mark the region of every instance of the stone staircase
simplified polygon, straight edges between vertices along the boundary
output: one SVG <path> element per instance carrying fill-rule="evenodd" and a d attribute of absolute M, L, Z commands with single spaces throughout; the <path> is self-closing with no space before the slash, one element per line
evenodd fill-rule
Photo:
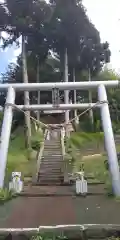
<path fill-rule="evenodd" d="M 60 141 L 59 130 L 56 131 L 56 133 L 54 129 L 51 133 L 51 136 L 49 140 L 45 140 L 44 149 L 43 155 L 41 161 L 40 169 L 38 177 L 38 183 L 41 185 L 60 185 L 64 179 L 64 175 L 62 172 L 63 161 L 61 145 Z M 55 136 L 52 135 L 56 134 L 55 135 Z"/>

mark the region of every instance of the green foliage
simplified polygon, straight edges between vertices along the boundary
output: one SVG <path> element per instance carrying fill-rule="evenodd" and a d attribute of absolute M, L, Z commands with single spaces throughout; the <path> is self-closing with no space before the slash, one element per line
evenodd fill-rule
<path fill-rule="evenodd" d="M 66 163 L 71 164 L 71 162 L 72 158 L 70 154 L 66 153 L 64 160 Z"/>
<path fill-rule="evenodd" d="M 0 204 L 2 204 L 9 200 L 10 200 L 14 197 L 16 196 L 13 191 L 9 191 L 6 187 L 5 189 L 0 189 Z"/>
<path fill-rule="evenodd" d="M 101 81 L 102 79 L 103 81 L 110 80 L 119 80 L 120 78 L 119 74 L 114 71 L 115 70 L 104 68 L 98 75 L 97 77 L 99 78 L 97 79 Z"/>
<path fill-rule="evenodd" d="M 84 167 L 85 177 L 86 177 L 89 183 L 101 182 L 107 184 L 107 182 L 111 183 L 111 180 L 110 182 L 108 171 L 106 171 L 104 163 L 106 156 L 102 155 L 91 156 L 91 155 L 89 156 L 77 156 L 77 160 L 76 160 L 74 168 L 74 172 L 79 171 L 80 171 L 81 166 L 83 163 Z"/>
<path fill-rule="evenodd" d="M 104 134 L 102 132 L 100 133 L 90 133 L 82 132 L 78 132 L 76 133 L 72 133 L 70 139 L 71 144 L 72 144 L 77 148 L 83 147 L 83 146 L 88 144 L 91 143 L 99 144 L 103 142 L 104 138 Z"/>
<path fill-rule="evenodd" d="M 40 141 L 38 140 L 33 140 L 32 139 L 31 144 L 32 149 L 38 151 L 40 148 Z"/>
<path fill-rule="evenodd" d="M 106 60 L 106 52 L 109 52 L 109 46 L 107 43 L 101 44 L 100 39 L 99 33 L 95 27 L 91 22 L 88 17 L 82 1 L 78 2 L 77 0 L 71 1 L 66 0 L 64 1 L 59 0 L 57 1 L 51 1 L 51 4 L 46 4 L 46 1 L 36 1 L 28 0 L 24 1 L 12 0 L 5 0 L 3 4 L 0 4 L 0 10 L 3 17 L 0 21 L 1 21 L 1 28 L 7 32 L 9 36 L 7 40 L 4 41 L 4 46 L 11 44 L 15 41 L 15 43 L 20 35 L 27 37 L 27 41 L 26 48 L 27 52 L 28 68 L 28 74 L 30 82 L 36 81 L 36 70 L 39 59 L 40 71 L 40 82 L 47 82 L 51 80 L 54 81 L 54 79 L 61 79 L 60 74 L 60 69 L 63 64 L 63 57 L 65 48 L 67 48 L 68 52 L 70 72 L 71 73 L 72 68 L 75 67 L 79 70 L 85 70 L 89 68 L 91 69 L 91 72 L 98 72 L 101 67 Z M 58 64 L 57 71 L 53 71 L 57 68 L 55 63 L 54 67 L 46 61 L 48 53 L 51 49 L 59 54 L 57 55 L 62 64 Z M 9 80 L 10 81 L 21 82 L 22 76 L 21 66 L 21 62 L 19 58 L 19 63 Z"/>
<path fill-rule="evenodd" d="M 92 126 L 91 128 L 90 118 L 87 117 L 84 121 L 80 121 L 79 125 L 79 129 L 78 131 L 80 131 L 80 130 L 83 131 L 88 132 L 92 132 Z"/>
<path fill-rule="evenodd" d="M 99 73 L 104 63 L 109 61 L 110 54 L 109 45 L 107 42 L 101 43 L 99 32 L 88 18 L 87 13 L 82 1 L 72 0 L 51 0 L 49 4 L 44 1 L 35 0 L 37 1 L 28 0 L 24 1 L 12 0 L 5 0 L 3 4 L 0 4 L 0 14 L 1 12 L 0 23 L 1 31 L 3 30 L 8 33 L 8 39 L 4 41 L 4 47 L 17 41 L 19 36 L 27 37 L 26 48 L 27 64 L 27 68 L 29 82 L 35 82 L 38 80 L 41 82 L 52 82 L 63 81 L 64 63 L 64 56 L 65 50 L 67 47 L 69 68 L 69 81 L 73 80 L 73 67 L 76 71 L 76 81 L 83 80 L 88 80 L 88 69 L 90 69 L 92 77 L 98 73 L 97 80 L 102 80 L 115 79 L 119 77 L 113 70 L 109 71 L 106 69 Z M 22 64 L 21 57 L 20 55 L 17 66 L 13 65 L 9 66 L 8 70 L 3 77 L 3 81 L 9 83 L 22 81 Z M 120 89 L 115 90 L 108 90 L 108 98 L 111 108 L 115 110 L 113 118 L 115 118 L 115 122 L 119 122 L 119 116 Z M 87 121 L 83 119 L 80 124 L 80 130 L 89 132 L 92 130 L 88 116 L 89 115 L 84 115 Z M 51 93 L 47 92 L 41 92 L 41 97 L 40 102 L 42 103 L 51 102 Z M 88 101 L 88 91 L 79 91 L 77 95 L 83 103 Z M 36 104 L 37 98 L 37 93 L 33 91 L 30 95 L 31 104 L 32 103 Z M 23 104 L 23 93 L 17 93 L 16 103 Z M 48 55 L 51 49 L 55 54 L 57 51 L 59 61 L 55 60 Z M 0 104 L 4 106 L 5 96 L 4 91 L 0 98 Z M 97 98 L 95 93 L 93 91 L 93 99 L 96 103 Z M 96 125 L 95 130 L 101 131 L 101 126 Z M 36 73 L 39 65 L 39 77 L 37 80 L 37 75 Z M 100 119 L 100 114 L 96 114 L 96 121 Z M 20 115 L 16 118 L 20 120 Z M 19 120 L 19 125 L 22 123 Z"/>
<path fill-rule="evenodd" d="M 63 233 L 61 233 L 61 237 L 59 233 L 58 235 L 56 231 L 56 234 L 54 234 L 50 232 L 51 233 L 45 233 L 47 234 L 43 233 L 41 236 L 41 234 L 37 234 L 34 236 L 32 236 L 30 240 L 51 240 L 55 239 L 64 240 L 68 240 L 68 238 L 66 235 L 65 237 Z M 118 237 L 111 236 L 111 237 L 106 238 L 106 240 L 120 240 L 120 238 Z"/>
<path fill-rule="evenodd" d="M 36 151 L 38 151 L 40 149 L 41 143 L 43 140 L 43 132 L 41 131 L 35 132 L 34 127 L 32 127 L 32 133 L 31 144 L 31 148 Z"/>
<path fill-rule="evenodd" d="M 33 151 L 32 149 L 25 149 L 24 138 L 24 131 L 23 127 L 18 127 L 14 133 L 14 139 L 12 140 L 10 140 L 10 144 L 9 148 L 7 165 L 6 170 L 5 182 L 5 186 L 8 186 L 8 182 L 10 181 L 12 172 L 17 171 L 22 173 L 22 178 L 32 176 L 34 173 L 36 165 L 36 157 L 37 151 Z M 40 134 L 37 135 L 34 130 L 34 138 L 32 139 L 40 139 L 41 142 L 42 136 L 40 137 L 39 138 Z M 33 134 L 33 130 L 32 128 L 32 132 Z"/>
<path fill-rule="evenodd" d="M 56 230 L 56 233 L 50 232 L 46 232 L 45 234 L 45 232 L 41 234 L 37 234 L 33 236 L 32 236 L 30 240 L 49 240 L 47 239 L 51 240 L 55 239 L 64 240 L 68 240 L 68 236 L 67 238 L 61 230 L 61 232 L 57 232 Z"/>
<path fill-rule="evenodd" d="M 96 72 L 100 69 L 102 65 L 106 60 L 106 55 L 109 51 L 108 52 L 109 47 L 107 43 L 103 44 L 100 43 L 100 38 L 99 33 L 92 23 L 90 22 L 85 9 L 81 1 L 80 0 L 79 5 L 77 0 L 71 1 L 66 0 L 64 1 L 59 0 L 57 1 L 51 1 L 55 10 L 50 22 L 50 38 L 53 49 L 59 53 L 60 53 L 61 62 L 62 64 L 62 60 L 65 48 L 67 48 L 68 52 L 70 66 L 79 68 L 81 70 L 90 68 L 92 72 Z"/>
<path fill-rule="evenodd" d="M 69 166 L 71 170 L 73 170 L 75 162 L 76 162 L 77 158 L 76 154 L 75 149 L 69 138 L 65 138 L 66 153 L 65 160 L 67 164 L 68 162 L 68 166 Z"/>

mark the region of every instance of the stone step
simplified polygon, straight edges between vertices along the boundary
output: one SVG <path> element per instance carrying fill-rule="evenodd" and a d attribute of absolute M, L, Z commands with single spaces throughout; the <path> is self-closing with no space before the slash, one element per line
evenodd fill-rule
<path fill-rule="evenodd" d="M 52 178 L 53 177 L 47 178 L 43 177 L 42 179 L 40 176 L 39 181 L 40 182 L 45 182 L 43 183 L 47 182 L 45 183 L 54 182 L 60 182 L 62 178 L 58 177 Z"/>
<path fill-rule="evenodd" d="M 45 142 L 46 147 L 47 146 L 60 146 L 61 144 L 60 140 L 59 142 L 57 141 L 58 142 L 54 141 L 49 140 L 51 141 Z"/>
<path fill-rule="evenodd" d="M 48 167 L 43 165 L 42 167 L 41 165 L 40 172 L 43 172 L 45 168 L 46 169 L 48 170 L 46 171 L 52 171 L 50 170 L 57 171 L 59 170 L 60 172 L 62 168 L 62 165 L 56 166 L 58 165 L 54 166 L 48 166 Z"/>
<path fill-rule="evenodd" d="M 45 169 L 48 165 L 48 168 L 52 166 L 54 168 L 59 168 L 59 167 L 64 165 L 62 164 L 61 161 L 53 163 L 52 164 L 48 162 L 42 162 L 40 166 L 40 168 L 45 167 Z"/>
<path fill-rule="evenodd" d="M 55 168 L 59 168 L 63 166 L 63 163 L 62 165 L 61 161 L 53 163 L 46 162 L 42 162 L 40 166 L 40 168 L 47 168 L 48 165 L 48 168 L 52 168 L 50 167 Z"/>
<path fill-rule="evenodd" d="M 62 166 L 63 162 L 61 159 L 56 159 L 58 158 L 54 159 L 51 159 L 51 162 L 49 158 L 49 160 L 47 159 L 42 160 L 41 163 L 41 167 L 44 163 L 44 166 L 49 165 L 57 165 L 61 163 Z"/>
<path fill-rule="evenodd" d="M 41 166 L 44 164 L 44 166 L 48 165 L 51 166 L 49 165 L 54 165 L 57 166 L 55 165 L 59 166 L 61 164 L 62 166 L 64 162 L 60 157 L 59 159 L 57 158 L 53 159 L 42 159 L 40 167 Z"/>
<path fill-rule="evenodd" d="M 50 141 L 52 140 L 46 142 L 45 140 L 45 146 L 60 146 L 61 144 L 61 142 L 59 141 L 55 142 L 57 141 Z"/>
<path fill-rule="evenodd" d="M 40 180 L 41 178 L 50 179 L 54 179 L 62 177 L 61 176 L 61 174 L 59 173 L 57 173 L 53 175 L 53 173 L 49 174 L 51 173 L 47 174 L 40 174 L 39 176 Z"/>
<path fill-rule="evenodd" d="M 37 183 L 37 186 L 59 186 L 63 185 L 63 181 L 48 181 L 50 182 L 46 181 L 39 181 L 41 182 Z"/>
<path fill-rule="evenodd" d="M 52 150 L 57 149 L 61 149 L 61 146 L 60 145 L 54 146 L 55 145 L 46 146 L 45 144 L 44 149 L 54 149 Z"/>
<path fill-rule="evenodd" d="M 41 178 L 44 179 L 42 178 L 47 179 L 51 179 L 60 178 L 61 176 L 60 172 L 58 173 L 45 173 L 41 174 L 40 172 L 39 177 L 40 180 Z"/>
<path fill-rule="evenodd" d="M 40 171 L 39 177 L 42 178 L 40 177 L 47 178 L 51 178 L 60 177 L 61 175 L 60 171 L 58 172 L 43 172 L 41 173 Z"/>
<path fill-rule="evenodd" d="M 44 147 L 44 151 L 54 151 L 52 152 L 57 151 L 62 151 L 62 149 L 60 147 L 56 148 L 52 147 L 54 148 L 48 148 Z"/>
<path fill-rule="evenodd" d="M 52 145 L 54 146 L 44 146 L 44 150 L 47 149 L 54 149 L 52 150 L 57 149 L 61 149 L 61 146 L 56 146 Z"/>
<path fill-rule="evenodd" d="M 60 179 L 61 178 L 61 174 L 53 174 L 55 175 L 51 174 L 47 175 L 43 174 L 42 176 L 40 173 L 39 178 L 40 179 L 54 179 L 52 180 L 56 179 Z"/>
<path fill-rule="evenodd" d="M 52 146 L 50 145 L 56 146 L 60 146 L 61 145 L 60 141 L 56 141 L 58 142 L 54 141 L 50 140 L 51 141 L 45 141 L 45 146 Z"/>
<path fill-rule="evenodd" d="M 61 149 L 61 146 L 44 146 L 44 150 L 49 149 L 56 150 L 57 149 Z"/>
<path fill-rule="evenodd" d="M 58 160 L 63 161 L 63 157 L 60 155 L 49 155 L 47 156 L 43 156 L 41 160 L 45 162 L 45 161 L 52 162 L 56 162 Z"/>
<path fill-rule="evenodd" d="M 52 166 L 53 169 L 57 169 L 63 166 L 64 165 L 60 162 L 59 162 L 52 164 L 48 162 L 43 163 L 45 162 L 41 163 L 40 168 L 44 167 L 45 168 L 51 168 Z"/>
<path fill-rule="evenodd" d="M 55 155 L 56 152 L 56 155 L 62 155 L 62 150 L 61 149 L 57 150 L 59 149 L 55 150 L 57 149 L 52 150 L 54 149 L 46 149 L 46 151 L 45 149 L 43 153 L 46 153 L 47 152 L 51 154 Z"/>
<path fill-rule="evenodd" d="M 44 162 L 45 160 L 52 161 L 53 159 L 53 162 L 56 162 L 56 160 L 60 160 L 61 161 L 63 159 L 61 155 L 62 154 L 44 154 L 42 158 Z"/>
<path fill-rule="evenodd" d="M 50 184 L 52 183 L 57 184 L 55 183 L 61 184 L 61 169 L 63 165 L 63 159 L 61 145 L 60 140 L 56 139 L 55 140 L 51 139 L 50 141 L 48 140 L 45 141 L 44 148 L 43 156 L 41 160 L 40 170 L 38 176 L 38 183 L 43 184 Z"/>
<path fill-rule="evenodd" d="M 61 162 L 62 164 L 64 162 L 63 158 L 59 157 L 55 156 L 57 157 L 50 157 L 50 155 L 48 156 L 44 156 L 41 160 L 41 164 L 44 163 L 49 164 L 53 164 Z"/>
<path fill-rule="evenodd" d="M 60 167 L 56 168 L 58 167 L 54 168 L 52 168 L 52 165 L 51 167 L 47 167 L 41 170 L 40 169 L 40 173 L 49 172 L 59 172 L 60 173 L 61 172 L 61 168 Z"/>
<path fill-rule="evenodd" d="M 47 152 L 51 154 L 55 155 L 56 152 L 56 155 L 62 155 L 62 150 L 60 149 L 53 149 L 55 150 L 51 149 L 46 149 L 45 148 L 44 153 L 48 153 Z"/>

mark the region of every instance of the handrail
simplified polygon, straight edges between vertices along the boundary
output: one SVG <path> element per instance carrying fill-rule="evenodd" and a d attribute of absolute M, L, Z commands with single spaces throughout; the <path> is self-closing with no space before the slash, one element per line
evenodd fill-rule
<path fill-rule="evenodd" d="M 63 167 L 64 179 L 64 183 L 68 183 L 69 182 L 68 169 L 68 163 L 67 163 L 65 158 L 66 156 L 66 150 L 64 141 L 65 137 L 65 132 L 64 128 L 62 128 L 60 133 L 61 135 L 61 146 L 62 150 L 63 162 L 64 162 Z"/>
<path fill-rule="evenodd" d="M 61 137 L 61 141 L 62 153 L 63 158 L 65 155 L 65 151 L 66 153 L 65 148 L 64 139 L 65 135 L 64 137 L 63 127 L 60 132 Z"/>
<path fill-rule="evenodd" d="M 48 133 L 48 129 L 46 129 L 44 134 L 44 138 L 42 143 L 41 144 L 37 159 L 37 166 L 36 175 L 36 179 L 38 179 L 38 176 L 40 167 L 41 161 L 43 154 L 44 148 L 44 144 Z"/>

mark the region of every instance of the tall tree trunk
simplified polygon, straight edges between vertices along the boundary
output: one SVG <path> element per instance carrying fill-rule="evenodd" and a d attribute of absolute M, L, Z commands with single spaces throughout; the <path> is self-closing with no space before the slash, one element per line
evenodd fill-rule
<path fill-rule="evenodd" d="M 39 73 L 40 69 L 39 59 L 38 57 L 37 68 L 37 82 L 38 84 L 40 80 L 39 76 L 40 77 Z M 40 92 L 38 89 L 38 93 L 37 104 L 40 105 Z M 40 111 L 37 111 L 37 120 L 40 121 Z"/>
<path fill-rule="evenodd" d="M 27 66 L 26 54 L 26 50 L 25 45 L 26 45 L 25 40 L 26 40 L 25 36 L 22 36 L 22 56 L 23 72 L 23 83 L 28 83 L 28 79 Z M 29 111 L 26 111 L 25 120 L 25 128 L 26 142 L 27 148 L 31 148 L 31 128 L 30 113 Z M 29 93 L 30 92 L 26 91 L 24 93 L 24 103 L 25 105 L 29 105 L 30 104 L 29 99 Z"/>
<path fill-rule="evenodd" d="M 92 131 L 94 127 L 94 119 L 93 115 L 93 111 L 92 109 L 89 111 L 89 115 Z M 89 103 L 92 103 L 92 92 L 93 91 L 89 90 Z M 88 73 L 89 75 L 89 82 L 91 82 L 91 75 L 90 68 Z"/>
<path fill-rule="evenodd" d="M 61 51 L 60 54 L 60 70 L 61 76 L 61 80 L 64 80 L 64 51 Z"/>
<path fill-rule="evenodd" d="M 64 54 L 64 82 L 68 82 L 68 56 L 67 49 L 66 47 Z M 65 104 L 69 104 L 69 90 L 65 90 L 64 92 L 65 100 Z M 65 113 L 65 123 L 68 124 L 69 122 L 69 110 L 66 110 Z M 66 135 L 68 135 L 68 125 L 65 126 L 67 126 L 66 129 Z"/>

